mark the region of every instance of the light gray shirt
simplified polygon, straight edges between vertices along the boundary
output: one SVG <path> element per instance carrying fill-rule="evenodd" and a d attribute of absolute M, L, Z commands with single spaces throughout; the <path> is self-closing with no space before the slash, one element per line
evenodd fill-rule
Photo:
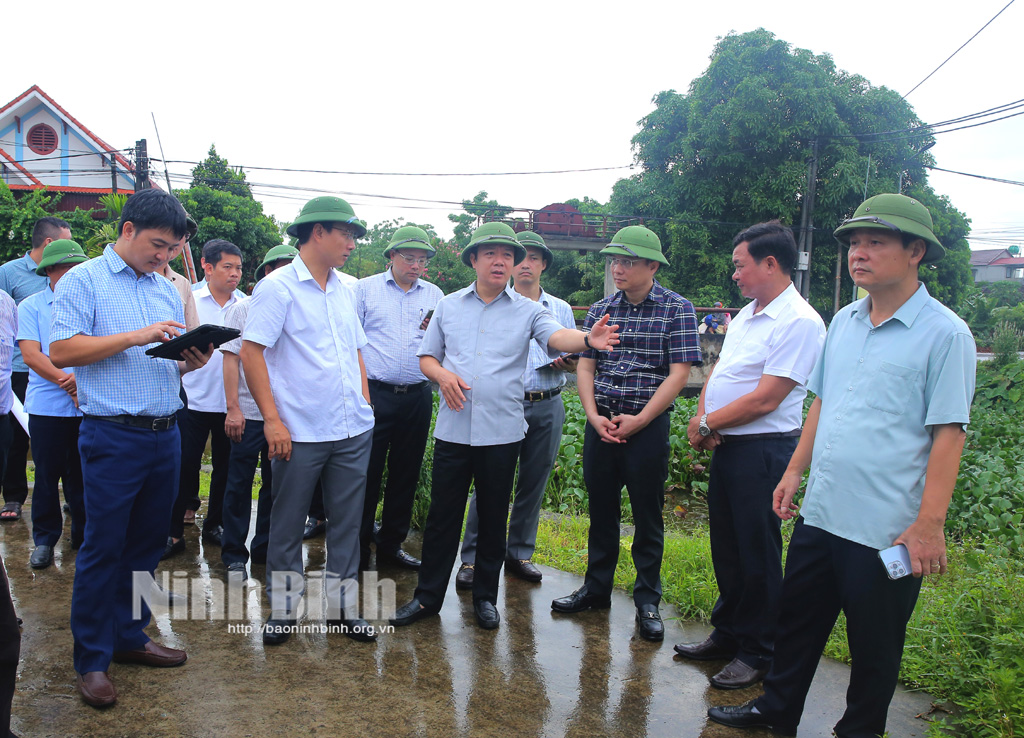
<path fill-rule="evenodd" d="M 462 378 L 471 389 L 463 391 L 467 399 L 462 410 L 457 413 L 448 407 L 442 395 L 435 428 L 435 438 L 449 442 L 478 446 L 506 444 L 522 440 L 527 429 L 523 411 L 524 384 L 523 376 L 527 366 L 531 340 L 536 339 L 546 347 L 551 335 L 564 328 L 542 305 L 519 295 L 508 287 L 488 304 L 477 295 L 475 282 L 468 287 L 447 296 L 438 303 L 417 355 L 434 357 L 447 369 Z M 549 349 L 552 360 L 561 354 Z"/>

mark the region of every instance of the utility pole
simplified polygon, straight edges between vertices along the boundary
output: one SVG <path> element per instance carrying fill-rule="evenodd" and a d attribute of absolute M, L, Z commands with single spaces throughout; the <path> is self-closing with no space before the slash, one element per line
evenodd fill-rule
<path fill-rule="evenodd" d="M 136 140 L 135 150 L 136 152 L 136 167 L 135 192 L 152 188 L 149 178 L 149 164 L 146 139 Z"/>
<path fill-rule="evenodd" d="M 807 299 L 809 292 L 811 269 L 811 254 L 813 243 L 813 214 L 816 186 L 816 178 L 818 161 L 819 141 L 816 137 L 813 143 L 811 157 L 809 161 L 808 180 L 802 203 L 801 223 L 798 248 L 800 261 L 804 269 L 800 272 L 799 289 L 802 296 Z"/>
<path fill-rule="evenodd" d="M 116 159 L 116 155 L 111 151 L 110 156 L 111 184 L 111 190 L 112 194 L 117 194 L 117 180 Z"/>

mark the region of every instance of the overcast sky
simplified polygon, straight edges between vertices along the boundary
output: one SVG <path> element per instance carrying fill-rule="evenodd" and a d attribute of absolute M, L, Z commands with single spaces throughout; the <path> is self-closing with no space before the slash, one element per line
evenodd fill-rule
<path fill-rule="evenodd" d="M 212 142 L 220 154 L 246 171 L 254 187 L 267 212 L 290 221 L 314 189 L 341 195 L 370 223 L 398 217 L 432 225 L 450 235 L 449 206 L 484 189 L 504 204 L 531 209 L 583 195 L 607 202 L 613 183 L 630 170 L 526 176 L 412 177 L 303 174 L 256 170 L 260 167 L 378 172 L 448 173 L 509 172 L 625 167 L 633 163 L 630 141 L 656 93 L 670 88 L 682 92 L 704 71 L 718 36 L 764 27 L 794 46 L 832 55 L 837 66 L 905 94 L 996 14 L 1009 0 L 832 2 L 720 0 L 710 3 L 629 1 L 613 3 L 345 2 L 227 3 L 185 0 L 176 3 L 56 2 L 45 3 L 46 14 L 60 24 L 45 34 L 38 3 L 7 3 L 4 71 L 0 78 L 0 105 L 36 84 L 100 137 L 119 149 L 147 137 L 151 157 L 161 156 L 150 113 L 154 113 L 168 160 L 200 161 Z M 1014 4 L 908 99 L 923 121 L 938 122 L 1024 98 L 1021 52 L 1024 2 Z M 1024 182 L 1024 115 L 988 125 L 940 135 L 932 151 L 938 167 Z M 931 185 L 971 218 L 976 234 L 1024 242 L 1024 187 L 932 172 Z M 191 164 L 168 164 L 174 187 L 185 187 Z M 998 245 L 973 239 L 974 248 Z"/>

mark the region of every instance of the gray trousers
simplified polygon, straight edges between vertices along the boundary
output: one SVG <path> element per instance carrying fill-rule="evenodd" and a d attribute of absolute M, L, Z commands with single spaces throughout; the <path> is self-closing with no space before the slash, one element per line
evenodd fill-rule
<path fill-rule="evenodd" d="M 530 559 L 534 553 L 540 511 L 547 483 L 559 449 L 565 416 L 563 398 L 559 395 L 548 399 L 534 402 L 524 401 L 524 415 L 529 427 L 520 448 L 518 472 L 508 530 L 506 556 L 519 560 Z M 475 564 L 478 532 L 478 517 L 475 492 L 471 497 L 461 553 L 462 563 Z"/>
<path fill-rule="evenodd" d="M 272 464 L 273 480 L 269 538 L 266 567 L 267 596 L 275 619 L 294 619 L 298 617 L 300 602 L 305 591 L 302 556 L 302 537 L 307 513 L 317 480 L 322 482 L 327 520 L 326 540 L 327 556 L 324 586 L 327 594 L 327 618 L 354 617 L 358 604 L 358 588 L 359 536 L 367 467 L 373 435 L 371 430 L 351 438 L 324 442 L 292 443 L 291 460 L 273 459 Z"/>

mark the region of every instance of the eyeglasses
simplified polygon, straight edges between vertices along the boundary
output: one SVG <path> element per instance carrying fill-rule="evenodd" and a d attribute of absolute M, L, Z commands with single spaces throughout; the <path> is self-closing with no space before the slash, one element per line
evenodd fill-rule
<path fill-rule="evenodd" d="M 424 256 L 417 257 L 396 251 L 395 254 L 401 257 L 406 264 L 423 266 L 428 263 L 428 257 Z"/>
<path fill-rule="evenodd" d="M 640 259 L 628 259 L 616 257 L 609 257 L 607 260 L 610 268 L 622 267 L 624 269 L 631 269 Z"/>
<path fill-rule="evenodd" d="M 339 231 L 353 241 L 357 238 L 356 232 L 349 226 L 342 224 L 325 224 L 325 227 L 333 231 Z"/>

